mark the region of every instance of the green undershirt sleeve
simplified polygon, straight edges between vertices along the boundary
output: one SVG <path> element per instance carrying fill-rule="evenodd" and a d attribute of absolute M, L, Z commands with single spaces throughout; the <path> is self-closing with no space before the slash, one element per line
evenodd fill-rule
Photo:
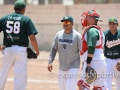
<path fill-rule="evenodd" d="M 89 46 L 88 49 L 88 54 L 94 54 L 95 48 L 96 47 L 93 47 Z"/>

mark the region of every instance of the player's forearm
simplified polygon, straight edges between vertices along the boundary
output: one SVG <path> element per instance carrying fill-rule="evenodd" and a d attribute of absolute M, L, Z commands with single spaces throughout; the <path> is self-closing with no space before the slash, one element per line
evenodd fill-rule
<path fill-rule="evenodd" d="M 53 62 L 56 55 L 57 49 L 52 48 L 50 52 L 50 54 L 48 64 L 52 63 Z"/>
<path fill-rule="evenodd" d="M 35 40 L 31 40 L 31 43 L 33 47 L 36 52 L 39 52 L 37 41 L 36 38 Z"/>
<path fill-rule="evenodd" d="M 93 54 L 94 56 L 95 47 L 88 47 L 88 56 L 86 62 L 87 60 L 87 64 L 90 64 L 92 60 Z"/>
<path fill-rule="evenodd" d="M 33 47 L 37 54 L 39 55 L 39 51 L 37 41 L 35 37 L 36 36 L 32 36 L 31 38 L 30 36 L 30 40 Z"/>

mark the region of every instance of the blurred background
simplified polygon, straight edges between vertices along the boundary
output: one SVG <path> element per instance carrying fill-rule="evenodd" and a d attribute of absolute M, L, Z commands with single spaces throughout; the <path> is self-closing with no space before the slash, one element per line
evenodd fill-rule
<path fill-rule="evenodd" d="M 64 28 L 62 28 L 62 23 L 59 21 L 66 15 L 71 15 L 74 19 L 74 26 L 73 26 L 78 32 L 82 33 L 81 18 L 82 18 L 81 15 L 83 11 L 89 10 L 96 9 L 100 15 L 100 16 L 103 21 L 98 23 L 102 28 L 103 32 L 104 31 L 108 30 L 108 19 L 111 17 L 116 17 L 120 23 L 120 0 L 25 0 L 25 1 L 27 5 L 26 11 L 25 15 L 30 17 L 35 25 L 39 33 L 36 36 L 38 41 L 39 47 L 41 51 L 50 51 L 50 49 L 52 45 L 54 38 L 55 34 L 60 30 Z M 3 16 L 14 12 L 14 2 L 17 0 L 0 0 L 0 18 Z M 0 44 L 2 44 L 3 38 L 2 39 L 2 34 L 1 32 Z M 120 25 L 118 28 L 120 29 Z"/>

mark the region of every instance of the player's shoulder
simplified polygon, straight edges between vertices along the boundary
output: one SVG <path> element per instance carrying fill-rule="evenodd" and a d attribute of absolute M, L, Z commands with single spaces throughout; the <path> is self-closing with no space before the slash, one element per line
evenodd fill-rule
<path fill-rule="evenodd" d="M 108 30 L 107 30 L 103 32 L 105 36 L 109 31 L 110 30 Z"/>
<path fill-rule="evenodd" d="M 64 33 L 64 30 L 61 30 L 56 33 L 57 36 Z"/>
<path fill-rule="evenodd" d="M 120 30 L 118 28 L 117 30 L 117 34 L 118 32 L 117 36 L 120 37 Z"/>
<path fill-rule="evenodd" d="M 13 14 L 11 13 L 12 14 L 8 14 L 0 18 L 2 20 L 8 19 L 9 16 Z"/>
<path fill-rule="evenodd" d="M 78 36 L 82 36 L 81 35 L 77 30 L 73 29 L 73 33 Z"/>
<path fill-rule="evenodd" d="M 31 18 L 27 16 L 23 15 L 22 18 L 29 20 L 31 20 Z"/>
<path fill-rule="evenodd" d="M 92 32 L 97 31 L 98 31 L 98 28 L 95 27 L 89 28 L 88 32 L 89 31 L 94 31 Z"/>
<path fill-rule="evenodd" d="M 77 30 L 73 29 L 73 32 L 76 34 L 80 34 Z"/>
<path fill-rule="evenodd" d="M 27 16 L 23 15 L 21 16 L 22 20 L 21 18 L 22 21 L 27 23 L 27 22 L 31 21 L 31 18 Z"/>
<path fill-rule="evenodd" d="M 57 38 L 64 33 L 64 30 L 61 30 L 57 32 L 55 36 L 55 38 Z"/>
<path fill-rule="evenodd" d="M 117 32 L 120 33 L 120 29 L 118 29 Z"/>
<path fill-rule="evenodd" d="M 95 33 L 99 33 L 99 30 L 97 28 L 93 27 L 91 28 L 86 32 L 91 34 Z"/>

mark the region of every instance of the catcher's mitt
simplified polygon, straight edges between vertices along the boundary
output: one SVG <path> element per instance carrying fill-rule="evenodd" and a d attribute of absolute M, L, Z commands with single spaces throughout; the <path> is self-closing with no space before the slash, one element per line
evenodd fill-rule
<path fill-rule="evenodd" d="M 116 68 L 119 72 L 120 70 L 120 62 L 118 62 L 116 66 Z"/>
<path fill-rule="evenodd" d="M 27 58 L 30 59 L 37 59 L 37 55 L 36 54 L 32 49 L 28 47 L 27 50 Z"/>
<path fill-rule="evenodd" d="M 86 78 L 85 76 L 87 84 L 91 84 L 93 82 L 97 79 L 97 73 L 94 69 L 90 67 L 86 67 Z"/>

